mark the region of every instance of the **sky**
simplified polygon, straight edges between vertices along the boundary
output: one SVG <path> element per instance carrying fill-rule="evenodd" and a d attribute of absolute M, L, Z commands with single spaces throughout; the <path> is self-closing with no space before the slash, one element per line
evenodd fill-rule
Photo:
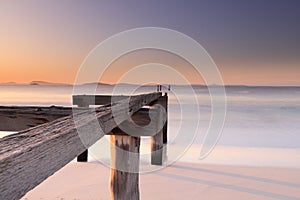
<path fill-rule="evenodd" d="M 74 83 L 76 76 L 81 64 L 92 49 L 101 42 L 110 36 L 129 29 L 143 27 L 161 27 L 175 30 L 183 33 L 191 37 L 203 46 L 215 62 L 226 85 L 300 85 L 300 0 L 262 0 L 244 1 L 236 0 L 178 1 L 174 0 L 154 1 L 116 1 L 112 0 L 108 1 L 47 0 L 33 1 L 0 0 L 0 83 L 10 82 L 27 83 L 35 80 L 66 83 Z M 176 68 L 187 77 L 191 84 L 203 84 L 203 79 L 194 76 L 193 67 L 181 60 L 177 56 L 166 53 L 145 51 L 130 54 L 116 61 L 101 79 L 102 82 L 113 83 L 118 82 L 122 72 L 126 72 L 137 64 L 146 64 L 150 62 L 159 62 Z M 182 83 L 176 74 L 163 70 L 153 69 L 148 65 L 124 79 L 125 82 L 136 83 L 141 83 L 143 79 L 143 70 L 149 80 L 155 82 L 160 81 L 173 84 Z"/>

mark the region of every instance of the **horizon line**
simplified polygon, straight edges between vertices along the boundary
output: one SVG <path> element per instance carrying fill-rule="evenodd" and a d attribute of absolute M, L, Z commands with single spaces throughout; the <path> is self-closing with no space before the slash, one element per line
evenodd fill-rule
<path fill-rule="evenodd" d="M 166 83 L 148 84 L 130 83 L 115 83 L 95 82 L 90 82 L 77 84 L 65 83 L 58 82 L 40 81 L 33 81 L 25 83 L 20 83 L 12 81 L 8 82 L 6 82 L 0 83 L 0 85 L 46 85 L 58 85 L 56 86 L 63 85 L 67 86 L 83 85 L 96 84 L 109 85 L 113 86 L 114 85 L 132 85 L 149 86 L 164 85 L 169 86 L 167 85 L 176 86 L 189 86 L 187 85 L 196 86 L 222 86 L 229 87 L 227 86 L 244 87 L 300 87 L 300 85 L 257 85 L 237 84 L 226 84 L 222 85 L 216 84 L 207 85 L 203 84 L 195 84 L 197 83 L 189 84 L 178 84 L 172 83 L 174 84 Z"/>

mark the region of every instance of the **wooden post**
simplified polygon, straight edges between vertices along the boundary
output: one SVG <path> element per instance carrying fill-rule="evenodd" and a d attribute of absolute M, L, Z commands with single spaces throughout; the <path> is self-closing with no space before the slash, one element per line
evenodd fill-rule
<path fill-rule="evenodd" d="M 80 154 L 77 158 L 77 162 L 87 162 L 88 160 L 88 149 L 85 150 L 85 151 Z M 82 102 L 82 103 L 77 106 L 79 107 L 86 108 L 90 107 L 88 106 L 90 105 L 84 102 Z"/>
<path fill-rule="evenodd" d="M 125 135 L 111 135 L 111 159 L 110 182 L 110 194 L 112 200 L 139 200 L 139 161 L 140 141 L 140 137 L 136 137 Z"/>
<path fill-rule="evenodd" d="M 163 163 L 163 127 L 160 131 L 159 128 L 162 127 L 162 111 L 161 113 L 159 109 L 157 109 L 157 119 L 156 130 L 156 134 L 151 137 L 151 164 L 154 165 L 162 165 Z"/>
<path fill-rule="evenodd" d="M 168 138 L 168 129 L 167 131 L 168 127 L 168 96 L 166 92 L 165 95 L 159 98 L 158 100 L 159 104 L 160 104 L 165 108 L 166 114 L 166 120 L 164 124 L 163 131 L 163 144 L 167 144 Z"/>
<path fill-rule="evenodd" d="M 88 150 L 87 149 L 77 157 L 77 162 L 87 162 L 88 160 Z"/>

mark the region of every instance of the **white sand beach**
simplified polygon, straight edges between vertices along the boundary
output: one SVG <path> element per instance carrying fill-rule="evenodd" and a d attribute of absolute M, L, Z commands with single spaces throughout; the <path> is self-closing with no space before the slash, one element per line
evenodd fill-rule
<path fill-rule="evenodd" d="M 140 196 L 142 200 L 161 199 L 211 199 L 215 200 L 236 199 L 242 200 L 255 199 L 259 200 L 284 199 L 300 199 L 300 169 L 294 168 L 251 167 L 222 165 L 190 164 L 177 162 L 170 166 L 155 172 L 140 175 Z M 109 199 L 109 169 L 101 164 L 89 163 L 80 163 L 72 162 L 63 168 L 34 189 L 26 194 L 22 199 L 26 200 L 45 199 L 62 199 L 67 200 L 71 199 L 104 200 Z"/>

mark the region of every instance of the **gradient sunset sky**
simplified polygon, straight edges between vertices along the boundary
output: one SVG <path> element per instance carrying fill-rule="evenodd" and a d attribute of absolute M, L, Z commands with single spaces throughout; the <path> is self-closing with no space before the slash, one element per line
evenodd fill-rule
<path fill-rule="evenodd" d="M 200 43 L 208 52 L 214 60 L 220 70 L 225 84 L 242 85 L 300 85 L 300 0 L 261 0 L 251 1 L 229 0 L 185 1 L 166 0 L 162 1 L 90 1 L 64 0 L 30 1 L 0 0 L 0 83 L 9 82 L 26 83 L 36 80 L 67 83 L 73 83 L 80 65 L 89 52 L 98 44 L 105 39 L 119 32 L 138 27 L 163 27 L 179 31 L 191 37 Z M 113 75 L 122 67 L 130 64 L 127 57 L 126 63 L 118 62 L 118 66 L 108 72 L 104 81 L 110 83 L 117 81 Z M 144 61 L 154 61 L 158 56 L 150 52 L 150 56 Z M 141 58 L 137 55 L 131 55 L 131 59 Z M 186 65 L 179 65 L 184 72 Z M 196 84 L 201 82 L 191 80 Z"/>

